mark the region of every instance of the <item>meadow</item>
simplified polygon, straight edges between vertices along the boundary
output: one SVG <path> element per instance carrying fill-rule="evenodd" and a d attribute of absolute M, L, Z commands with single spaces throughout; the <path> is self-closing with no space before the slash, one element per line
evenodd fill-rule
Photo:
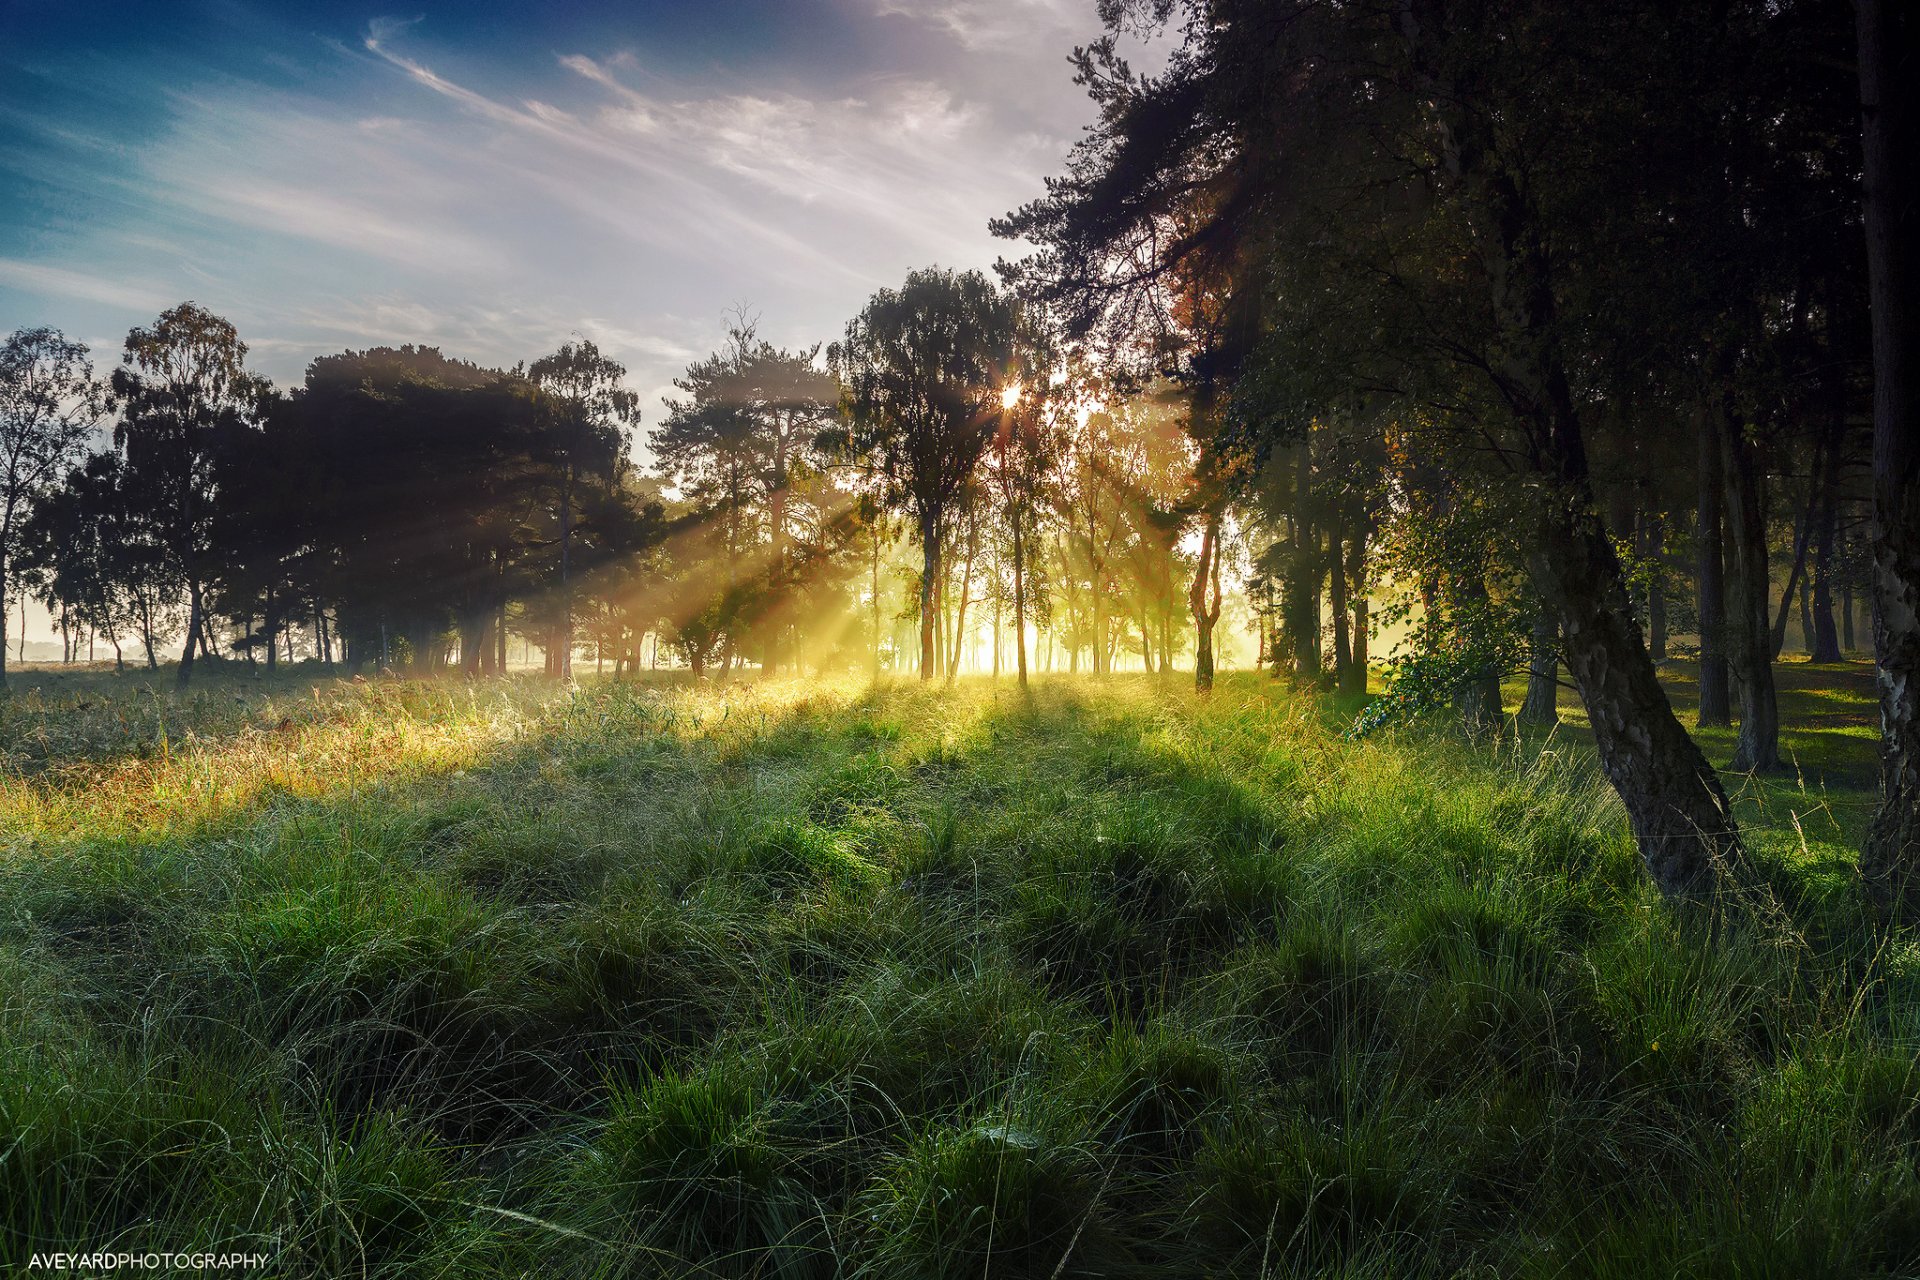
<path fill-rule="evenodd" d="M 1873 762 L 1866 668 L 1785 669 L 1783 711 L 1796 774 L 1734 785 L 1768 894 L 1730 908 L 1676 910 L 1644 884 L 1618 803 L 1594 775 L 1575 720 L 1553 733 L 1472 745 L 1442 731 L 1346 737 L 1347 711 L 1242 673 L 1199 701 L 1181 678 L 1042 679 L 1027 699 L 1007 683 L 634 682 L 214 680 L 179 698 L 129 676 L 28 674 L 0 708 L 0 1266 L 52 1249 L 265 1252 L 263 1275 L 338 1277 L 1900 1276 L 1920 1267 L 1920 947 L 1867 912 L 1851 875 Z"/>

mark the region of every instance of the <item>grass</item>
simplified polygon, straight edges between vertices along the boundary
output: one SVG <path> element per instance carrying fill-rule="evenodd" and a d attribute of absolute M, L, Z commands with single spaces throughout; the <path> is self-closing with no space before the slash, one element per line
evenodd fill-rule
<path fill-rule="evenodd" d="M 914 685 L 429 683 L 221 680 L 181 701 L 108 676 L 42 677 L 0 707 L 0 1266 L 55 1248 L 264 1251 L 283 1276 L 827 1277 L 1908 1275 L 1920 1264 L 1920 944 L 1876 931 L 1848 877 L 1862 796 L 1848 726 L 1814 721 L 1801 774 L 1743 786 L 1741 805 L 1782 907 L 1759 920 L 1677 916 L 1643 886 L 1617 804 L 1593 778 L 1573 722 L 1551 738 L 1480 748 L 1411 733 L 1344 741 L 1336 712 L 1250 676 L 1228 677 L 1209 702 L 1144 677 L 927 690 Z M 1852 672 L 1789 674 L 1786 717 L 1868 715 Z"/>

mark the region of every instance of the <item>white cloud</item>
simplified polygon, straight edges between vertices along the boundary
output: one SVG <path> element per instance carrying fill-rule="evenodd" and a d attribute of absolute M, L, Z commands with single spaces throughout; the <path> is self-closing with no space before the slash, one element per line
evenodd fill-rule
<path fill-rule="evenodd" d="M 898 15 L 915 19 L 945 31 L 971 52 L 1002 52 L 1022 47 L 1055 32 L 1073 29 L 1076 22 L 1091 28 L 1095 20 L 1090 0 L 983 0 L 878 0 L 876 12 L 881 16 Z"/>
<path fill-rule="evenodd" d="M 284 382 L 297 379 L 310 357 L 339 347 L 414 342 L 493 365 L 536 358 L 579 331 L 629 366 L 631 386 L 653 395 L 724 338 L 724 311 L 743 302 L 762 315 L 769 339 L 802 348 L 835 337 L 872 291 L 921 266 L 985 267 L 1005 248 L 986 235 L 986 220 L 1033 196 L 1062 159 L 1080 99 L 1058 62 L 1065 42 L 1051 39 L 1002 58 L 922 57 L 855 71 L 730 78 L 725 69 L 661 72 L 655 50 L 534 51 L 466 62 L 457 77 L 411 47 L 412 21 L 380 20 L 303 93 L 215 77 L 168 76 L 166 128 L 144 149 L 73 167 L 68 186 L 112 195 L 89 226 L 60 234 L 58 250 L 0 271 L 0 286 L 37 271 L 38 290 L 94 303 L 100 317 L 43 306 L 39 314 L 110 330 L 191 295 L 232 318 L 254 346 L 260 368 Z M 1018 11 L 1041 0 L 1007 0 Z"/>

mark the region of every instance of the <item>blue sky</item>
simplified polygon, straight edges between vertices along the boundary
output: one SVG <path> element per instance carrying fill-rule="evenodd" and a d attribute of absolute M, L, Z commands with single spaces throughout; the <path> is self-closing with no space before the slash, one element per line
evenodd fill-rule
<path fill-rule="evenodd" d="M 0 4 L 0 332 L 45 322 L 92 344 L 101 369 L 112 366 L 126 329 L 189 297 L 231 318 L 253 348 L 255 367 L 287 385 L 315 354 L 382 343 L 425 342 L 488 364 L 534 359 L 581 332 L 627 364 L 651 426 L 673 375 L 717 344 L 731 307 L 758 312 L 764 334 L 787 345 L 831 340 L 873 290 L 923 265 L 986 266 L 1009 248 L 986 234 L 986 220 L 1039 193 L 1092 112 L 1064 59 L 1098 30 L 1091 0 L 721 0 L 570 4 L 481 0 L 406 5 L 7 0 Z"/>

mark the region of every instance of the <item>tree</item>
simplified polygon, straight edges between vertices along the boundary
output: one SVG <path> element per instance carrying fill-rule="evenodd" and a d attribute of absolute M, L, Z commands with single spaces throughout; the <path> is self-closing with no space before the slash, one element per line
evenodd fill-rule
<path fill-rule="evenodd" d="M 1697 36 L 1647 6 L 1467 5 L 1425 0 L 1390 8 L 1244 0 L 1115 0 L 1102 8 L 1111 23 L 1186 15 L 1184 44 L 1160 76 L 1132 73 L 1108 38 L 1077 56 L 1102 117 L 1046 194 L 995 228 L 1042 246 L 1010 274 L 1089 332 L 1139 325 L 1166 311 L 1167 282 L 1186 260 L 1257 261 L 1261 270 L 1225 272 L 1233 288 L 1256 303 L 1255 375 L 1235 385 L 1244 433 L 1273 439 L 1362 395 L 1389 396 L 1430 416 L 1450 462 L 1528 523 L 1523 545 L 1533 590 L 1556 614 L 1563 658 L 1587 705 L 1603 768 L 1625 805 L 1649 876 L 1674 896 L 1708 892 L 1743 854 L 1719 779 L 1672 712 L 1633 614 L 1622 564 L 1598 507 L 1591 459 L 1605 354 L 1582 319 L 1618 290 L 1612 249 L 1626 238 L 1658 239 L 1667 211 L 1655 200 L 1619 202 L 1616 195 L 1645 186 L 1646 110 L 1673 81 L 1667 55 Z M 1608 48 L 1605 62 L 1565 57 L 1562 50 Z M 1651 275 L 1629 297 L 1657 294 Z"/>
<path fill-rule="evenodd" d="M 49 328 L 16 330 L 0 348 L 0 690 L 6 689 L 7 589 L 11 581 L 19 527 L 56 482 L 80 458 L 106 409 L 105 389 L 96 381 L 86 347 Z"/>
<path fill-rule="evenodd" d="M 609 480 L 625 457 L 625 429 L 638 423 L 638 396 L 623 386 L 625 367 L 602 355 L 595 344 L 583 338 L 532 364 L 527 376 L 549 396 L 559 427 L 552 445 L 559 467 L 560 618 L 556 640 L 558 655 L 557 676 L 570 679 L 574 638 L 572 561 L 578 492 L 584 478 L 595 475 Z"/>
<path fill-rule="evenodd" d="M 170 571 L 186 585 L 189 606 L 184 645 L 176 680 L 182 689 L 188 685 L 197 651 L 206 650 L 208 590 L 219 569 L 214 536 L 221 498 L 215 462 L 230 436 L 253 429 L 268 385 L 245 369 L 246 348 L 233 324 L 190 301 L 164 312 L 152 327 L 129 332 L 122 365 L 112 376 L 112 389 L 122 413 L 113 438 L 124 456 L 132 488 L 148 497 L 164 530 Z"/>
<path fill-rule="evenodd" d="M 820 503 L 804 513 L 793 509 L 809 496 L 822 497 L 813 482 L 819 475 L 816 440 L 838 406 L 838 389 L 830 373 L 818 367 L 819 346 L 790 352 L 761 339 L 752 320 L 739 316 L 730 327 L 725 349 L 693 365 L 675 383 L 687 398 L 668 401 L 668 417 L 649 438 L 660 473 L 705 517 L 721 524 L 725 559 L 720 589 L 731 593 L 742 607 L 757 606 L 763 673 L 777 671 L 792 622 L 789 598 L 797 585 L 794 547 L 796 524 L 822 525 Z"/>
<path fill-rule="evenodd" d="M 14 563 L 21 586 L 39 598 L 54 616 L 64 636 L 69 628 L 109 637 L 119 662 L 123 656 L 118 637 L 129 613 L 122 608 L 116 567 L 117 537 L 123 530 L 117 517 L 122 510 L 117 489 L 119 458 L 111 453 L 96 455 L 68 477 L 66 483 L 37 501 L 20 527 Z M 147 648 L 150 667 L 153 659 L 151 643 Z"/>
<path fill-rule="evenodd" d="M 979 273 L 929 269 L 911 273 L 900 289 L 878 291 L 830 352 L 830 363 L 842 381 L 850 452 L 869 461 L 888 505 L 911 513 L 924 557 L 920 585 L 921 679 L 930 681 L 936 673 L 936 622 L 941 613 L 945 542 L 956 500 L 971 481 L 994 432 L 1002 393 L 1014 365 L 1018 315 L 1014 302 Z"/>
<path fill-rule="evenodd" d="M 312 360 L 301 385 L 271 405 L 257 449 L 246 450 L 264 466 L 280 466 L 300 479 L 292 494 L 275 494 L 260 519 L 283 530 L 283 549 L 299 547 L 320 622 L 331 619 L 349 665 L 389 662 L 404 645 L 417 671 L 435 670 L 448 631 L 458 631 L 463 665 L 474 674 L 503 669 L 507 605 L 543 586 L 552 532 L 547 503 L 558 479 L 545 438 L 555 426 L 525 379 L 444 356 L 438 349 L 407 346 L 337 353 Z M 255 518 L 245 494 L 235 505 L 243 519 Z"/>
<path fill-rule="evenodd" d="M 1028 657 L 1026 635 L 1031 594 L 1031 549 L 1036 543 L 1039 522 L 1050 501 L 1064 442 L 1058 419 L 1062 411 L 1071 412 L 1051 378 L 1055 361 L 1044 333 L 1035 325 L 1027 325 L 1018 369 L 1008 371 L 1017 378 L 1002 389 L 1000 414 L 987 455 L 988 477 L 1009 544 L 1011 580 L 1008 596 L 1013 609 L 1017 680 L 1022 690 L 1028 686 Z"/>
<path fill-rule="evenodd" d="M 1874 378 L 1873 504 L 1874 614 L 1882 719 L 1881 802 L 1870 829 L 1861 865 L 1868 882 L 1884 898 L 1905 904 L 1913 898 L 1920 861 L 1920 375 L 1920 184 L 1914 169 L 1920 135 L 1920 12 L 1899 0 L 1857 0 L 1858 54 L 1865 154 L 1865 222 L 1870 281 Z"/>

